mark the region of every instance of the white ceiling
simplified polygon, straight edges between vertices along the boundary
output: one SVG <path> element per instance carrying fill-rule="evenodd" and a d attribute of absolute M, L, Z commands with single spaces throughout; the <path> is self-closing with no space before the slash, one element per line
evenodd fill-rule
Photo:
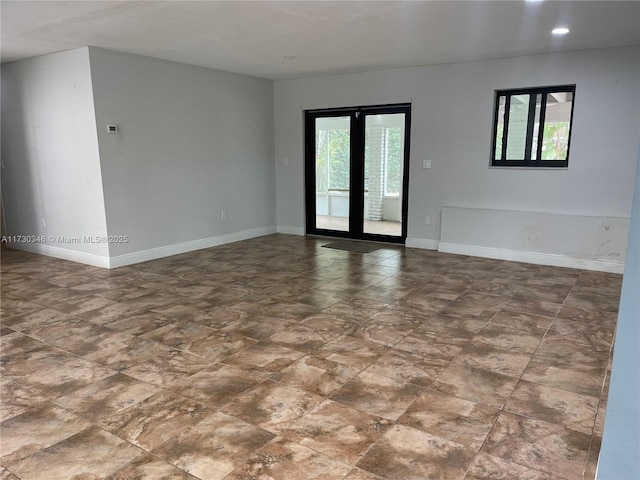
<path fill-rule="evenodd" d="M 89 45 L 271 79 L 279 79 L 313 75 L 506 57 L 534 53 L 640 44 L 640 1 L 397 1 L 28 1 L 0 0 L 1 49 L 2 63 Z M 550 35 L 550 29 L 560 25 L 570 27 L 571 33 L 561 38 Z M 292 61 L 284 56 L 296 56 Z"/>

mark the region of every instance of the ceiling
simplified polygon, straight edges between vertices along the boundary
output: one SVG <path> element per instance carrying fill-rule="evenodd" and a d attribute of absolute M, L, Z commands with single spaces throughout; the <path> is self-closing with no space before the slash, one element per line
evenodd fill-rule
<path fill-rule="evenodd" d="M 275 79 L 496 58 L 555 51 L 634 45 L 640 44 L 640 1 L 332 1 L 21 1 L 0 0 L 1 54 L 2 63 L 85 46 L 95 46 L 270 79 Z M 549 34 L 555 26 L 568 26 L 572 31 L 562 38 Z"/>

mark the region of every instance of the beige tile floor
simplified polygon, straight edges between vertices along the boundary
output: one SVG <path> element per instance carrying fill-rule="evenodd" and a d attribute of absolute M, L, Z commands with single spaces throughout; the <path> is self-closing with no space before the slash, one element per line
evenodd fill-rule
<path fill-rule="evenodd" d="M 246 480 L 267 479 L 379 480 L 384 479 L 593 479 L 601 440 L 621 276 L 444 254 L 389 246 L 368 254 L 321 248 L 328 240 L 274 235 L 108 271 L 55 259 L 9 250 L 2 251 L 2 289 L 0 479 L 69 479 L 73 478 Z"/>

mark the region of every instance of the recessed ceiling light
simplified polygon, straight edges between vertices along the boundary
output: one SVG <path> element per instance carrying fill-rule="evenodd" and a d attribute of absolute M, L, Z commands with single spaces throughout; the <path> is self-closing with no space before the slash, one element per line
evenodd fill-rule
<path fill-rule="evenodd" d="M 550 32 L 554 35 L 565 35 L 569 33 L 570 32 L 569 28 L 565 27 L 558 27 L 556 28 L 555 28 Z"/>
<path fill-rule="evenodd" d="M 285 54 L 284 59 L 288 60 L 292 60 L 296 59 L 296 56 L 290 55 L 286 55 Z"/>

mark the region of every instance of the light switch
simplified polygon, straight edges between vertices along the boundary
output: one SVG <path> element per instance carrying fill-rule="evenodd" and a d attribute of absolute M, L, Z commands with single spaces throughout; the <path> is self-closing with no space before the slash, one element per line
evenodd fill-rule
<path fill-rule="evenodd" d="M 428 169 L 431 168 L 431 160 L 423 160 L 423 167 L 424 169 Z"/>

